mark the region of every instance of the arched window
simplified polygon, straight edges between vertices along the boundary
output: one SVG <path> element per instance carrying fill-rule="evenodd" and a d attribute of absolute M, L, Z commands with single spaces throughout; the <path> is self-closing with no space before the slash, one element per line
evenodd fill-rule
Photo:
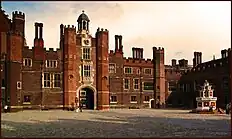
<path fill-rule="evenodd" d="M 83 30 L 86 30 L 87 28 L 87 26 L 86 21 L 83 21 Z"/>

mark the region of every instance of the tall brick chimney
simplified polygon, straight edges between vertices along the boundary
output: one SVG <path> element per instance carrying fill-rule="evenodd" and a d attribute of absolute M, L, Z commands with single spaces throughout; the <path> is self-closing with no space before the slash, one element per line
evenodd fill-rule
<path fill-rule="evenodd" d="M 44 49 L 43 32 L 43 23 L 37 23 L 36 21 L 35 26 L 35 31 L 34 46 L 34 53 L 33 53 L 35 61 L 36 60 L 44 60 L 45 56 Z"/>
<path fill-rule="evenodd" d="M 175 67 L 176 66 L 176 62 L 177 60 L 176 59 L 172 59 L 172 66 Z"/>
<path fill-rule="evenodd" d="M 118 52 L 119 48 L 118 39 L 119 39 L 117 34 L 116 36 L 115 34 L 115 52 Z"/>
<path fill-rule="evenodd" d="M 197 65 L 202 63 L 202 53 L 200 52 L 194 52 L 193 65 L 193 67 L 197 66 Z"/>
<path fill-rule="evenodd" d="M 123 52 L 122 37 L 123 36 L 119 35 L 119 51 L 122 52 Z"/>

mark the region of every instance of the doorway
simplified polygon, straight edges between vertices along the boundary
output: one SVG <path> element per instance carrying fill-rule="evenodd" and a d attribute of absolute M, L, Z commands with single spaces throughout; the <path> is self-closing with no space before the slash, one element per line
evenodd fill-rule
<path fill-rule="evenodd" d="M 92 109 L 93 111 L 94 107 L 94 91 L 91 89 L 87 87 L 86 88 L 82 88 L 80 91 L 80 96 L 79 94 L 80 98 L 80 103 L 82 103 L 83 107 L 83 109 Z"/>

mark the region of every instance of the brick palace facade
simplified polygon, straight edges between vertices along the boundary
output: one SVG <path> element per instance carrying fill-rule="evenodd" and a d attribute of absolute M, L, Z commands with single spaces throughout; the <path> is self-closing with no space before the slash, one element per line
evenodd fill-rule
<path fill-rule="evenodd" d="M 1 70 L 1 97 L 2 107 L 6 105 L 10 106 L 12 112 L 24 109 L 58 108 L 69 109 L 77 103 L 83 102 L 85 109 L 96 109 L 100 110 L 112 108 L 120 108 L 137 107 L 141 108 L 150 107 L 154 107 L 155 101 L 160 101 L 161 108 L 168 107 L 194 107 L 194 100 L 196 89 L 192 87 L 195 82 L 200 83 L 206 79 L 213 83 L 219 82 L 216 72 L 220 75 L 220 80 L 228 79 L 228 72 L 226 62 L 228 63 L 228 56 L 224 55 L 222 59 L 201 63 L 201 58 L 197 60 L 199 52 L 194 52 L 195 58 L 192 66 L 188 65 L 188 61 L 184 59 L 178 60 L 172 59 L 172 65 L 164 65 L 165 49 L 163 48 L 152 47 L 153 59 L 143 59 L 143 48 L 132 47 L 132 52 L 133 56 L 128 58 L 124 57 L 122 35 L 115 35 L 115 50 L 109 50 L 109 30 L 98 28 L 95 36 L 91 36 L 89 30 L 90 21 L 87 15 L 83 12 L 77 19 L 77 27 L 68 25 L 60 24 L 60 47 L 56 50 L 50 48 L 46 51 L 43 38 L 43 23 L 35 23 L 35 31 L 34 46 L 30 49 L 27 45 L 24 35 L 25 29 L 25 14 L 21 12 L 14 12 L 11 21 L 2 9 L 0 11 L 0 20 Z M 218 85 L 216 88 L 217 95 L 224 91 L 219 98 L 219 102 L 222 106 L 228 98 L 225 91 Z"/>

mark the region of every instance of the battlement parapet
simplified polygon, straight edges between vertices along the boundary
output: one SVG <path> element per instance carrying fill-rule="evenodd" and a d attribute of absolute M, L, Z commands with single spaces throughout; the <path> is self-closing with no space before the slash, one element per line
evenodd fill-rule
<path fill-rule="evenodd" d="M 164 48 L 162 47 L 153 47 L 153 51 L 155 51 L 157 53 L 164 53 Z"/>
<path fill-rule="evenodd" d="M 126 63 L 135 63 L 148 64 L 153 64 L 153 60 L 151 59 L 135 59 L 131 57 L 126 58 L 126 57 L 123 58 L 125 64 Z"/>
<path fill-rule="evenodd" d="M 73 31 L 77 32 L 76 31 L 76 27 L 73 25 L 65 25 L 64 28 L 64 30 Z"/>
<path fill-rule="evenodd" d="M 109 30 L 105 29 L 101 28 L 101 30 L 98 26 L 97 33 L 109 32 L 107 31 Z"/>
<path fill-rule="evenodd" d="M 210 69 L 222 67 L 228 66 L 228 59 L 229 61 L 228 57 L 224 59 L 219 59 L 211 61 L 204 63 L 198 64 L 195 68 L 194 66 L 191 70 L 191 72 L 198 72 Z"/>
<path fill-rule="evenodd" d="M 20 11 L 15 11 L 13 12 L 12 13 L 12 18 L 14 19 L 18 19 L 25 20 L 25 13 L 24 13 Z"/>

